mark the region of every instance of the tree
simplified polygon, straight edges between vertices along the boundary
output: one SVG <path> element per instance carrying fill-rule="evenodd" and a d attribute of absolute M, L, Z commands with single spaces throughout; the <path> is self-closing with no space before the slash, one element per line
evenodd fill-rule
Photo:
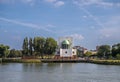
<path fill-rule="evenodd" d="M 28 55 L 28 51 L 29 53 L 28 48 L 28 38 L 26 37 L 23 42 L 23 47 L 22 45 L 23 53 L 24 55 Z"/>
<path fill-rule="evenodd" d="M 2 57 L 6 58 L 8 56 L 10 51 L 9 50 L 10 47 L 2 44 L 0 44 L 0 57 Z"/>
<path fill-rule="evenodd" d="M 11 49 L 10 52 L 9 57 L 21 57 L 22 55 L 22 54 L 21 50 L 19 50 Z"/>
<path fill-rule="evenodd" d="M 9 57 L 15 57 L 15 49 L 11 49 L 10 52 Z"/>
<path fill-rule="evenodd" d="M 91 51 L 87 51 L 84 55 L 88 57 L 92 55 L 92 52 Z"/>
<path fill-rule="evenodd" d="M 45 38 L 41 37 L 35 37 L 33 43 L 34 46 L 33 47 L 35 52 L 41 56 L 43 59 L 44 49 L 45 51 L 44 47 L 45 43 Z"/>
<path fill-rule="evenodd" d="M 48 38 L 46 39 L 45 48 L 45 53 L 49 55 L 52 55 L 56 50 L 57 46 L 57 42 L 52 38 Z"/>
<path fill-rule="evenodd" d="M 117 57 L 115 58 L 120 60 L 120 54 L 117 54 L 116 56 Z"/>
<path fill-rule="evenodd" d="M 112 56 L 115 57 L 118 55 L 116 54 L 120 54 L 120 43 L 116 44 L 115 43 L 112 47 Z"/>
<path fill-rule="evenodd" d="M 45 38 L 41 37 L 39 37 L 38 42 L 39 49 L 38 49 L 43 60 L 44 49 L 45 50 L 44 48 L 45 44 Z"/>
<path fill-rule="evenodd" d="M 33 42 L 31 37 L 29 40 L 29 54 L 32 55 L 33 53 Z"/>
<path fill-rule="evenodd" d="M 98 51 L 97 55 L 98 53 L 98 57 L 102 58 L 100 57 L 108 58 L 110 55 L 110 46 L 108 45 L 101 45 L 100 47 L 99 45 Z"/>

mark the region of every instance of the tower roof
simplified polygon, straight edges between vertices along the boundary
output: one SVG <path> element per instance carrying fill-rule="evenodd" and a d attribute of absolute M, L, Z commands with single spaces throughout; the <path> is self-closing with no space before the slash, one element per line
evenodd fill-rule
<path fill-rule="evenodd" d="M 69 44 L 71 43 L 67 40 L 65 40 L 61 43 L 64 44 L 70 45 Z"/>

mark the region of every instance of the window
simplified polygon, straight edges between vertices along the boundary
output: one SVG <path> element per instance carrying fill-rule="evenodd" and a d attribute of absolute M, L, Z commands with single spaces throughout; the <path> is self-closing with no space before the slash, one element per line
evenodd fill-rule
<path fill-rule="evenodd" d="M 64 52 L 67 54 L 67 51 Z"/>
<path fill-rule="evenodd" d="M 73 55 L 75 53 L 73 50 Z"/>

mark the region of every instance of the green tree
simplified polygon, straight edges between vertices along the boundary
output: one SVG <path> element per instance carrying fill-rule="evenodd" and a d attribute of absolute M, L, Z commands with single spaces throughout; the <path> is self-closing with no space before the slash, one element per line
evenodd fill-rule
<path fill-rule="evenodd" d="M 26 37 L 23 42 L 23 46 L 22 47 L 24 56 L 25 54 L 27 57 L 29 52 L 28 47 L 28 38 Z"/>
<path fill-rule="evenodd" d="M 9 57 L 21 57 L 22 55 L 22 54 L 21 50 L 19 50 L 11 49 L 9 55 Z"/>
<path fill-rule="evenodd" d="M 108 45 L 103 45 L 99 46 L 97 54 L 98 54 L 98 58 L 99 57 L 102 58 L 100 57 L 108 58 L 110 55 L 110 46 Z"/>
<path fill-rule="evenodd" d="M 9 54 L 10 53 L 9 48 L 11 47 L 1 44 L 0 45 L 0 57 L 2 57 L 6 58 Z"/>
<path fill-rule="evenodd" d="M 29 54 L 32 55 L 33 53 L 33 42 L 31 37 L 29 40 Z"/>
<path fill-rule="evenodd" d="M 9 57 L 15 57 L 15 49 L 11 49 L 10 52 Z"/>
<path fill-rule="evenodd" d="M 43 60 L 43 56 L 45 48 L 44 49 L 45 43 L 45 38 L 41 37 L 39 37 L 38 41 L 39 39 L 38 43 L 39 41 L 39 49 L 38 49 L 40 53 L 40 55 L 42 58 Z"/>
<path fill-rule="evenodd" d="M 87 51 L 84 55 L 88 57 L 92 55 L 92 52 L 91 51 Z"/>
<path fill-rule="evenodd" d="M 57 42 L 52 38 L 48 38 L 46 39 L 45 48 L 45 53 L 49 55 L 52 55 L 56 50 L 57 46 Z"/>
<path fill-rule="evenodd" d="M 45 38 L 43 37 L 35 37 L 33 43 L 34 46 L 33 47 L 35 52 L 41 56 L 43 59 L 44 49 L 45 51 L 44 47 L 45 43 Z"/>
<path fill-rule="evenodd" d="M 117 53 L 116 58 L 120 60 L 120 54 L 118 54 Z"/>
<path fill-rule="evenodd" d="M 116 44 L 115 43 L 112 47 L 112 56 L 115 57 L 118 55 L 116 54 L 120 54 L 120 43 Z"/>

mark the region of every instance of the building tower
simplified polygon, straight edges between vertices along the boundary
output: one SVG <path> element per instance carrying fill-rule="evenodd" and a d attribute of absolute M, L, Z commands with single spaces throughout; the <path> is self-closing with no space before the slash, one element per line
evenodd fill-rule
<path fill-rule="evenodd" d="M 73 38 L 71 37 L 60 37 L 58 41 L 58 49 L 56 51 L 56 58 L 75 58 L 76 56 L 76 49 L 73 49 Z"/>

